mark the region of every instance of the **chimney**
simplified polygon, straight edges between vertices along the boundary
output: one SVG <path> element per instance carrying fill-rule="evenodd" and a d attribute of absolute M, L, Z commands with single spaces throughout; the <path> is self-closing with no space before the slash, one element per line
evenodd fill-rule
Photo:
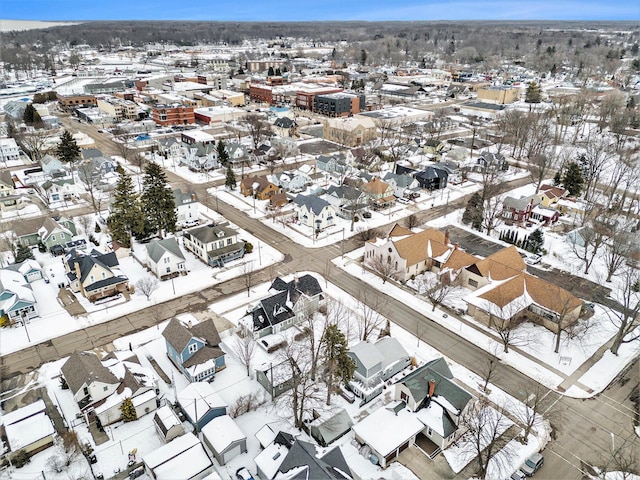
<path fill-rule="evenodd" d="M 456 242 L 454 245 L 454 250 L 458 250 L 459 248 L 459 243 Z"/>
<path fill-rule="evenodd" d="M 450 241 L 450 234 L 448 228 L 445 232 L 445 236 L 444 243 L 445 245 L 449 245 Z"/>
<path fill-rule="evenodd" d="M 197 194 L 193 193 L 191 195 L 192 202 L 193 200 L 195 203 L 196 199 L 196 195 Z"/>
<path fill-rule="evenodd" d="M 434 380 L 430 380 L 429 383 L 428 398 L 432 398 L 434 394 L 435 390 L 435 382 Z"/>

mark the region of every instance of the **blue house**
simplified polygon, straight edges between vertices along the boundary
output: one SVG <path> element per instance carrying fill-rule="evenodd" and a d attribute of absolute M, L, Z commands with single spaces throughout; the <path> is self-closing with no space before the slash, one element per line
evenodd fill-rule
<path fill-rule="evenodd" d="M 168 324 L 162 334 L 166 341 L 167 355 L 175 365 L 187 378 L 191 382 L 211 381 L 216 373 L 225 368 L 225 354 L 219 346 L 220 338 L 212 319 L 193 325 L 189 321 L 186 325 L 174 317 Z"/>
<path fill-rule="evenodd" d="M 214 418 L 226 415 L 227 411 L 227 405 L 222 399 L 214 390 L 211 384 L 206 382 L 196 382 L 189 385 L 177 393 L 177 402 L 188 420 L 197 429 L 197 433 Z"/>

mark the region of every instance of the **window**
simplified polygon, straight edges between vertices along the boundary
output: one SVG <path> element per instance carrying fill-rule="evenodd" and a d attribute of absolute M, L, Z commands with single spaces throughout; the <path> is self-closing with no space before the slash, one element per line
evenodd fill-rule
<path fill-rule="evenodd" d="M 163 262 L 166 264 L 170 263 L 170 258 L 168 257 L 164 257 Z"/>
<path fill-rule="evenodd" d="M 473 287 L 477 287 L 478 286 L 478 282 L 476 280 L 470 279 L 469 278 L 468 283 L 469 285 Z"/>
<path fill-rule="evenodd" d="M 60 238 L 63 239 L 65 238 L 65 234 L 62 232 L 61 231 Z"/>
<path fill-rule="evenodd" d="M 407 393 L 403 391 L 402 391 L 400 395 L 402 401 L 403 401 L 408 404 L 409 400 L 409 397 Z"/>
<path fill-rule="evenodd" d="M 56 240 L 56 238 L 55 234 L 53 235 L 51 235 L 51 240 L 54 241 Z"/>
<path fill-rule="evenodd" d="M 189 353 L 193 354 L 194 353 L 198 350 L 198 345 L 195 343 L 191 344 L 190 344 L 188 349 Z"/>
<path fill-rule="evenodd" d="M 103 391 L 107 391 L 108 390 L 108 386 L 104 386 L 103 389 Z"/>
<path fill-rule="evenodd" d="M 427 435 L 431 437 L 433 433 L 432 429 L 433 428 L 429 427 L 427 429 Z"/>
<path fill-rule="evenodd" d="M 102 272 L 101 276 L 102 274 L 102 279 L 105 279 L 106 278 L 106 274 L 107 273 L 103 272 Z"/>
<path fill-rule="evenodd" d="M 170 273 L 171 272 L 171 268 L 170 267 L 166 267 L 166 273 Z"/>

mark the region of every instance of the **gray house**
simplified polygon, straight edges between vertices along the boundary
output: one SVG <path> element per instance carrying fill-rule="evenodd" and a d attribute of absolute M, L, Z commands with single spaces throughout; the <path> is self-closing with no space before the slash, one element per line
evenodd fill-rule
<path fill-rule="evenodd" d="M 227 415 L 224 415 L 214 418 L 205 425 L 202 429 L 202 440 L 205 447 L 216 459 L 220 465 L 224 465 L 236 456 L 247 452 L 246 436 L 240 429 L 231 417 Z"/>
<path fill-rule="evenodd" d="M 183 232 L 183 237 L 184 247 L 193 253 L 204 262 L 209 265 L 215 267 L 222 267 L 227 263 L 242 257 L 245 251 L 245 242 L 238 240 L 238 232 L 225 224 L 215 225 L 211 224 L 192 228 Z"/>
<path fill-rule="evenodd" d="M 361 342 L 350 348 L 348 355 L 355 361 L 356 367 L 353 378 L 349 385 L 350 389 L 365 403 L 370 401 L 382 392 L 386 381 L 409 366 L 411 362 L 410 356 L 397 340 L 391 337 L 384 337 L 373 344 L 366 342 Z"/>
<path fill-rule="evenodd" d="M 293 201 L 297 207 L 298 219 L 300 223 L 313 229 L 317 232 L 335 224 L 336 211 L 334 206 L 325 200 L 321 198 L 311 195 L 306 195 L 298 194 Z"/>

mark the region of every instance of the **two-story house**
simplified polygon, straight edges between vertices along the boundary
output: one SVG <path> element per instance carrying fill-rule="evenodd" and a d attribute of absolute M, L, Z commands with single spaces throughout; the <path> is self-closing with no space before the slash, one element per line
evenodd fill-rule
<path fill-rule="evenodd" d="M 320 231 L 335 224 L 336 210 L 330 203 L 323 199 L 313 195 L 305 195 L 299 194 L 294 198 L 293 203 L 295 204 L 299 222 L 308 227 L 313 228 L 315 232 Z"/>
<path fill-rule="evenodd" d="M 103 364 L 95 353 L 91 352 L 74 352 L 61 367 L 61 371 L 63 378 L 73 395 L 76 402 L 81 409 L 107 398 L 115 392 L 120 384 L 120 380 Z"/>
<path fill-rule="evenodd" d="M 536 195 L 530 195 L 517 198 L 509 196 L 505 197 L 502 203 L 502 209 L 501 216 L 508 222 L 516 224 L 522 224 L 528 221 L 534 208 L 535 207 L 540 204 L 540 198 Z"/>
<path fill-rule="evenodd" d="M 21 272 L 8 269 L 0 269 L 0 323 L 3 323 L 4 319 L 8 319 L 9 323 L 24 322 L 38 316 L 36 301 L 33 291 L 27 280 Z"/>
<path fill-rule="evenodd" d="M 393 188 L 393 195 L 398 198 L 410 197 L 414 194 L 419 192 L 420 186 L 417 180 L 411 176 L 406 174 L 396 174 L 391 172 L 387 172 L 382 179 Z"/>
<path fill-rule="evenodd" d="M 324 298 L 320 284 L 316 278 L 308 274 L 286 282 L 279 277 L 274 280 L 270 288 L 271 295 L 263 299 L 241 319 L 241 328 L 256 339 L 272 334 L 278 333 L 302 321 L 311 313 L 315 312 L 324 302 Z"/>
<path fill-rule="evenodd" d="M 147 267 L 153 272 L 155 276 L 163 280 L 187 273 L 185 266 L 185 257 L 178 243 L 174 237 L 170 237 L 160 240 L 154 240 L 146 244 L 147 261 L 146 262 Z"/>
<path fill-rule="evenodd" d="M 14 232 L 18 238 L 18 242 L 24 246 L 35 246 L 42 242 L 45 247 L 49 250 L 56 245 L 64 245 L 71 240 L 73 236 L 77 234 L 77 230 L 73 221 L 64 217 L 58 217 L 54 221 L 51 217 L 43 216 L 41 217 L 31 218 L 25 219 L 13 225 Z"/>
<path fill-rule="evenodd" d="M 222 267 L 227 263 L 242 257 L 245 251 L 245 242 L 238 240 L 238 232 L 228 226 L 228 223 L 215 225 L 211 224 L 192 228 L 183 232 L 183 244 L 186 249 L 196 255 L 201 260 L 208 265 L 214 267 Z"/>
<path fill-rule="evenodd" d="M 349 349 L 348 354 L 357 366 L 352 380 L 349 384 L 350 389 L 365 403 L 370 401 L 382 392 L 386 381 L 410 365 L 411 359 L 409 355 L 396 339 L 391 337 L 384 337 L 375 343 L 360 342 Z"/>
<path fill-rule="evenodd" d="M 365 242 L 364 263 L 374 268 L 382 262 L 392 266 L 390 276 L 402 282 L 425 271 L 438 271 L 450 253 L 447 235 L 433 228 L 429 228 L 417 233 L 395 224 L 385 238 L 375 238 Z"/>
<path fill-rule="evenodd" d="M 377 177 L 373 177 L 369 182 L 362 184 L 361 189 L 368 197 L 368 202 L 375 209 L 385 208 L 395 203 L 394 189 L 391 185 L 381 180 Z"/>
<path fill-rule="evenodd" d="M 0 163 L 3 163 L 5 167 L 11 162 L 20 162 L 20 150 L 14 138 L 0 138 Z"/>
<path fill-rule="evenodd" d="M 61 178 L 70 175 L 70 171 L 68 167 L 62 163 L 59 159 L 51 155 L 48 154 L 43 156 L 40 160 L 41 167 L 44 174 L 52 178 Z"/>
<path fill-rule="evenodd" d="M 39 186 L 40 192 L 47 203 L 53 203 L 63 201 L 68 201 L 78 197 L 77 186 L 73 179 L 69 178 L 59 178 L 61 179 L 47 180 Z"/>
<path fill-rule="evenodd" d="M 331 185 L 327 190 L 324 197 L 336 210 L 337 215 L 346 219 L 350 219 L 355 215 L 368 209 L 368 196 L 357 188 L 349 185 Z"/>
<path fill-rule="evenodd" d="M 245 177 L 240 183 L 240 192 L 244 197 L 252 196 L 259 200 L 268 200 L 273 196 L 277 194 L 282 193 L 282 189 L 268 180 L 266 176 L 254 176 L 250 177 Z"/>
<path fill-rule="evenodd" d="M 0 201 L 4 197 L 8 197 L 13 195 L 15 190 L 13 179 L 11 172 L 7 170 L 3 170 L 0 174 Z"/>
<path fill-rule="evenodd" d="M 200 382 L 212 379 L 217 372 L 225 368 L 225 354 L 219 346 L 220 338 L 217 330 L 212 320 L 203 321 L 195 325 L 185 324 L 176 318 L 173 318 L 162 333 L 165 339 L 168 356 L 174 364 L 185 376 L 191 382 Z"/>
<path fill-rule="evenodd" d="M 174 189 L 173 192 L 174 201 L 176 208 L 176 224 L 184 227 L 188 227 L 196 225 L 199 223 L 199 208 L 200 204 L 196 192 L 184 192 L 180 189 Z"/>
<path fill-rule="evenodd" d="M 550 185 L 541 185 L 539 191 L 538 195 L 540 199 L 541 205 L 545 207 L 551 207 L 555 205 L 562 199 L 568 196 L 569 192 L 565 189 L 561 187 Z"/>
<path fill-rule="evenodd" d="M 65 270 L 70 288 L 75 293 L 80 293 L 92 302 L 126 291 L 129 287 L 128 278 L 118 270 L 119 262 L 114 252 L 104 254 L 94 249 L 88 254 L 72 249 L 64 256 Z"/>

